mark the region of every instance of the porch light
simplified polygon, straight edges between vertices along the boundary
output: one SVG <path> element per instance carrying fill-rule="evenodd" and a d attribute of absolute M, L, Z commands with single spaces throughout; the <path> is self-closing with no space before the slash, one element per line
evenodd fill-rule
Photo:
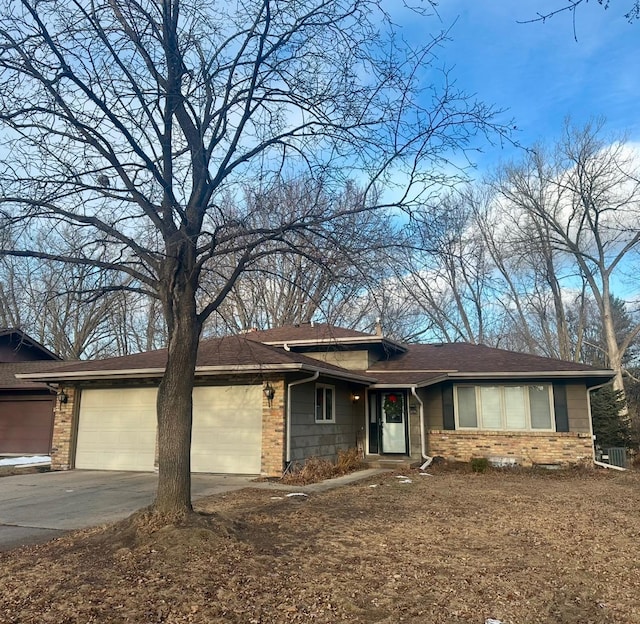
<path fill-rule="evenodd" d="M 361 397 L 360 394 L 354 393 L 352 396 L 352 400 L 354 403 L 360 400 Z"/>
<path fill-rule="evenodd" d="M 60 404 L 61 405 L 66 404 L 68 401 L 68 396 L 63 389 L 58 395 L 58 400 Z"/>
<path fill-rule="evenodd" d="M 271 386 L 269 382 L 267 382 L 263 388 L 263 392 L 268 402 L 269 407 L 273 406 L 272 405 L 273 399 L 275 395 L 275 389 Z"/>

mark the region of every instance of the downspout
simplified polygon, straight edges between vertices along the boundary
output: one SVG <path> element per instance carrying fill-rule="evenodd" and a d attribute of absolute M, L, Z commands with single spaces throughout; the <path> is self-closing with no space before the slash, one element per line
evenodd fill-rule
<path fill-rule="evenodd" d="M 614 465 L 596 460 L 595 441 L 595 437 L 593 433 L 593 426 L 591 408 L 591 392 L 599 389 L 609 384 L 610 381 L 592 387 L 587 389 L 588 399 L 588 408 L 589 424 L 592 441 L 592 446 L 593 460 L 594 465 L 605 468 L 621 471 L 626 471 L 626 468 L 615 466 Z"/>
<path fill-rule="evenodd" d="M 424 406 L 423 402 L 419 397 L 416 390 L 416 386 L 412 386 L 411 391 L 419 406 L 420 429 L 421 441 L 421 452 L 422 458 L 426 460 L 430 459 L 426 451 L 426 434 L 424 420 Z"/>
<path fill-rule="evenodd" d="M 320 374 L 317 370 L 311 377 L 292 382 L 289 383 L 287 389 L 287 397 L 286 420 L 285 424 L 286 428 L 286 468 L 288 469 L 291 459 L 291 425 L 292 417 L 291 394 L 291 387 L 314 381 L 318 379 Z"/>

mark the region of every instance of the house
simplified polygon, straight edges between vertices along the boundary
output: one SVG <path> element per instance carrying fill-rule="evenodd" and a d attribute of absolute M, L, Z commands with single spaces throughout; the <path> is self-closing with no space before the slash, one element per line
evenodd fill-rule
<path fill-rule="evenodd" d="M 428 455 L 463 461 L 482 456 L 525 465 L 572 463 L 593 458 L 589 390 L 608 382 L 614 373 L 579 364 L 470 344 L 402 344 L 384 337 L 322 324 L 304 324 L 202 341 L 198 356 L 193 403 L 192 469 L 196 472 L 280 475 L 287 465 L 314 456 L 334 458 L 338 450 L 358 445 L 367 457 L 421 460 Z M 155 405 L 158 384 L 166 361 L 165 349 L 118 358 L 70 364 L 48 371 L 19 375 L 24 379 L 58 384 L 64 400 L 57 402 L 51 466 L 58 469 L 82 468 L 124 470 L 152 470 L 157 457 Z"/>
<path fill-rule="evenodd" d="M 16 379 L 16 374 L 47 370 L 60 362 L 60 358 L 19 329 L 4 328 L 0 330 L 0 455 L 24 455 L 37 454 L 48 455 L 52 439 L 54 406 L 56 394 L 55 389 L 45 383 Z"/>

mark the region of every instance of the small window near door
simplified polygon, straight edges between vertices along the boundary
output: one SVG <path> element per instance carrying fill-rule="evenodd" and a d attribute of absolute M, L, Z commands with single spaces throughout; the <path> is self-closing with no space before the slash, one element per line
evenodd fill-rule
<path fill-rule="evenodd" d="M 315 422 L 320 423 L 331 422 L 335 422 L 335 408 L 334 404 L 335 388 L 331 386 L 320 384 L 316 385 L 315 421 Z"/>

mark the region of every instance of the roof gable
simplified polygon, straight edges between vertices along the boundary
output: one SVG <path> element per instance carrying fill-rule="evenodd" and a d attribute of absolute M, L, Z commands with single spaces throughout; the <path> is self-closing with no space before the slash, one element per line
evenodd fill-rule
<path fill-rule="evenodd" d="M 21 330 L 16 328 L 0 328 L 0 363 L 51 360 L 61 361 L 61 358 Z"/>
<path fill-rule="evenodd" d="M 285 326 L 264 330 L 249 330 L 243 334 L 246 338 L 263 343 L 285 343 L 301 341 L 317 341 L 321 342 L 341 339 L 364 338 L 371 338 L 372 335 L 359 331 L 327 324 L 323 323 L 304 323 Z"/>
<path fill-rule="evenodd" d="M 326 324 L 305 323 L 298 325 L 292 325 L 266 330 L 253 330 L 243 334 L 249 339 L 270 345 L 283 347 L 300 351 L 316 351 L 332 349 L 354 350 L 359 349 L 377 352 L 379 357 L 386 357 L 390 354 L 406 351 L 405 346 L 382 336 Z"/>

